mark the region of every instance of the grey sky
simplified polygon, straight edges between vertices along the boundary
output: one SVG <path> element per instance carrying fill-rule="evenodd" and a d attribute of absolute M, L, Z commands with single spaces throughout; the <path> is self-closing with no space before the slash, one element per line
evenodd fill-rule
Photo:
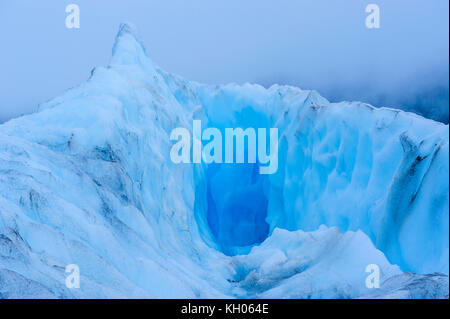
<path fill-rule="evenodd" d="M 133 0 L 122 1 L 104 0 L 0 0 L 0 122 L 20 114 L 34 111 L 38 104 L 87 79 L 92 68 L 108 64 L 115 34 L 121 21 L 129 21 L 136 25 L 153 61 L 166 70 L 196 81 L 211 83 L 254 82 L 268 86 L 274 83 L 289 84 L 309 89 L 315 89 L 330 100 L 362 100 L 378 106 L 398 106 L 403 103 L 406 109 L 414 108 L 428 116 L 445 120 L 445 112 L 448 120 L 448 75 L 449 69 L 448 18 L 449 0 L 194 0 L 163 0 L 155 1 Z M 379 4 L 381 11 L 381 28 L 376 30 L 365 28 L 365 6 L 370 3 Z M 81 11 L 81 28 L 68 30 L 65 26 L 65 6 L 70 3 L 78 4 Z M 426 104 L 439 110 L 427 109 L 419 104 Z"/>

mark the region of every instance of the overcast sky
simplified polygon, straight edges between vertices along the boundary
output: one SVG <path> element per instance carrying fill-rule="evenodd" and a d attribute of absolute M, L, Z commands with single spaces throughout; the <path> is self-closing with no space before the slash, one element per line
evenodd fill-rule
<path fill-rule="evenodd" d="M 448 14 L 449 0 L 188 0 L 27 0 L 0 0 L 0 122 L 16 116 L 36 110 L 38 104 L 87 79 L 93 67 L 107 65 L 115 35 L 121 22 L 128 21 L 137 26 L 150 56 L 156 64 L 169 71 L 197 81 L 210 83 L 251 82 L 269 86 L 275 83 L 295 85 L 307 89 L 315 89 L 330 100 L 362 100 L 380 106 L 399 106 L 400 102 L 408 107 L 427 102 L 430 108 L 440 103 L 445 106 L 448 120 L 448 75 L 449 71 Z M 65 6 L 71 3 L 79 4 L 81 12 L 81 29 L 67 29 L 65 25 Z M 377 3 L 381 10 L 381 29 L 366 29 L 366 6 L 370 3 Z"/>

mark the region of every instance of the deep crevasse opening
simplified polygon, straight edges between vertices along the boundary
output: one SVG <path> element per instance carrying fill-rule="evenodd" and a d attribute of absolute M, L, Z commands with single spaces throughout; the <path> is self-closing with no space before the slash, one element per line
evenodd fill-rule
<path fill-rule="evenodd" d="M 220 250 L 228 255 L 247 252 L 251 246 L 263 242 L 267 237 L 269 233 L 269 226 L 266 221 L 268 206 L 268 199 L 264 190 L 264 183 L 267 179 L 266 176 L 259 174 L 259 164 L 210 164 L 207 168 L 206 172 L 207 192 L 207 218 L 208 224 L 213 235 Z"/>
<path fill-rule="evenodd" d="M 213 127 L 219 129 L 222 135 L 223 152 L 222 157 L 222 163 L 203 164 L 202 174 L 196 177 L 200 186 L 196 190 L 196 214 L 200 229 L 209 244 L 226 255 L 248 254 L 252 247 L 261 243 L 270 236 L 271 229 L 267 220 L 269 209 L 269 203 L 270 175 L 261 174 L 260 167 L 268 164 L 260 164 L 258 157 L 255 163 L 249 163 L 248 155 L 249 141 L 248 137 L 244 137 L 244 149 L 237 149 L 237 139 L 233 138 L 233 163 L 225 163 L 225 154 L 226 128 L 254 129 L 257 143 L 258 143 L 258 128 L 265 128 L 267 133 L 270 128 L 268 116 L 259 111 L 257 106 L 247 104 L 236 112 L 224 105 L 219 105 L 213 100 L 211 104 L 207 103 L 205 108 L 215 110 L 220 107 L 222 111 L 209 114 L 203 123 L 207 123 L 202 129 Z M 243 151 L 244 163 L 237 163 L 237 155 Z M 268 134 L 266 134 L 266 150 L 270 147 Z M 203 141 L 203 147 L 210 141 Z M 234 101 L 229 102 L 236 105 Z"/>

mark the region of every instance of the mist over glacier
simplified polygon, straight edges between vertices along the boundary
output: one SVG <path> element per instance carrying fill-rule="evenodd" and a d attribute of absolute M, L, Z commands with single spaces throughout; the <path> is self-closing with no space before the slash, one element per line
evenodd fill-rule
<path fill-rule="evenodd" d="M 197 298 L 229 297 L 244 298 L 349 298 L 372 297 L 412 298 L 448 298 L 449 177 L 449 129 L 447 125 L 395 109 L 377 108 L 358 102 L 331 103 L 317 93 L 293 87 L 275 85 L 267 89 L 258 85 L 203 85 L 166 72 L 151 62 L 133 27 L 123 23 L 117 36 L 109 66 L 96 68 L 87 82 L 40 106 L 39 112 L 12 120 L 0 126 L 0 297 L 83 298 L 137 297 L 160 298 L 174 297 Z M 211 127 L 276 127 L 279 131 L 278 172 L 267 176 L 255 174 L 259 165 L 242 164 L 236 165 L 176 164 L 170 161 L 170 132 L 177 127 L 190 128 L 196 118 Z M 366 288 L 366 265 L 377 264 L 381 271 L 381 289 Z M 81 284 L 79 289 L 67 289 L 65 267 L 74 263 L 80 267 Z"/>

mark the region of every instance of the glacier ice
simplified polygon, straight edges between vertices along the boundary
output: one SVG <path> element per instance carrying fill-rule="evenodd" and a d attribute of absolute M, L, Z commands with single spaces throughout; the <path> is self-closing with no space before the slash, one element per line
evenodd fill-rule
<path fill-rule="evenodd" d="M 143 45 L 132 26 L 123 23 L 117 36 L 109 66 L 96 68 L 87 82 L 41 105 L 38 112 L 12 120 L 0 126 L 0 298 L 112 298 L 117 297 L 164 298 L 172 297 L 198 298 L 448 298 L 449 248 L 449 126 L 410 113 L 353 102 L 331 103 L 314 91 L 275 85 L 267 89 L 257 85 L 206 85 L 186 80 L 162 70 L 149 59 Z M 176 127 L 190 127 L 196 118 L 212 127 L 277 127 L 279 131 L 279 168 L 274 175 L 257 175 L 258 164 L 174 164 L 169 159 L 171 130 Z M 365 285 L 367 264 L 376 264 L 381 268 L 381 289 L 368 289 Z M 67 289 L 65 267 L 75 263 L 80 267 L 81 285 L 79 289 Z"/>

